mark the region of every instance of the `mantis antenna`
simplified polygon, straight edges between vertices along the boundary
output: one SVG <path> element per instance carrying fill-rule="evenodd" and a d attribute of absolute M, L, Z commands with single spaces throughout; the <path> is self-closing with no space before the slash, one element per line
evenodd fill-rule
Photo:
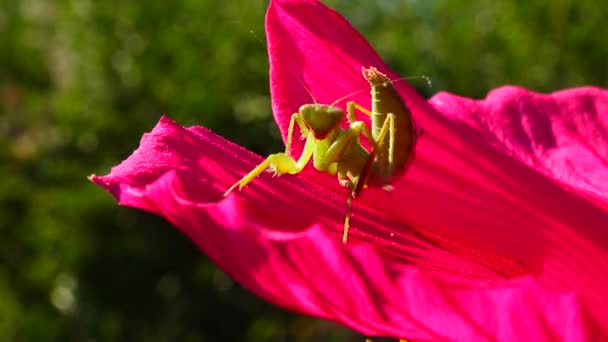
<path fill-rule="evenodd" d="M 309 88 L 307 86 L 304 81 L 300 78 L 293 68 L 287 63 L 282 61 L 279 61 L 284 65 L 285 65 L 293 76 L 297 79 L 300 84 L 310 97 L 312 100 L 314 104 L 318 104 L 317 100 L 316 99 Z M 260 39 L 256 33 L 252 30 L 250 30 L 250 34 L 259 42 L 263 45 L 264 45 L 264 41 Z"/>
<path fill-rule="evenodd" d="M 420 79 L 424 80 L 426 85 L 429 89 L 432 88 L 432 82 L 430 78 L 428 76 L 424 75 L 420 75 L 418 76 L 414 76 L 402 77 L 392 80 L 393 79 L 390 80 L 392 83 L 409 80 L 414 79 Z M 360 93 L 365 91 L 369 91 L 370 87 L 368 85 L 367 87 L 354 91 L 350 93 L 339 98 L 333 102 L 332 102 L 331 106 L 335 106 L 338 103 L 352 96 Z"/>

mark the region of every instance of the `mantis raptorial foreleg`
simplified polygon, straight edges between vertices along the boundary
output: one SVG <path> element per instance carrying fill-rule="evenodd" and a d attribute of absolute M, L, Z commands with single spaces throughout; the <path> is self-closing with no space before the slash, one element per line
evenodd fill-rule
<path fill-rule="evenodd" d="M 239 190 L 240 190 L 246 186 L 258 176 L 267 169 L 269 169 L 277 175 L 288 174 L 296 174 L 302 171 L 311 158 L 313 154 L 316 141 L 315 140 L 312 132 L 309 132 L 307 138 L 303 151 L 298 161 L 293 158 L 287 153 L 280 153 L 269 155 L 266 159 L 240 180 L 230 187 L 224 194 L 225 197 L 227 195 L 238 186 Z"/>

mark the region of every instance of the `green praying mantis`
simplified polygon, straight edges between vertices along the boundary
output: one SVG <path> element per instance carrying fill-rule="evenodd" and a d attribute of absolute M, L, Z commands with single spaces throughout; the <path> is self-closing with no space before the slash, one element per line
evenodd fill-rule
<path fill-rule="evenodd" d="M 378 186 L 388 190 L 392 189 L 390 183 L 393 178 L 406 170 L 413 158 L 417 139 L 421 132 L 417 131 L 412 115 L 389 78 L 374 67 L 362 68 L 363 77 L 370 83 L 372 102 L 371 111 L 353 101 L 347 103 L 347 114 L 341 109 L 333 105 L 315 104 L 306 104 L 301 106 L 298 112 L 292 115 L 289 125 L 285 153 L 270 154 L 265 160 L 227 190 L 223 196 L 226 196 L 237 187 L 241 190 L 267 169 L 278 175 L 300 173 L 312 158 L 314 169 L 333 175 L 337 175 L 340 184 L 348 188 L 347 206 L 342 241 L 346 244 L 349 230 L 350 211 L 353 199 L 367 186 Z M 296 123 L 306 140 L 302 153 L 296 161 L 290 154 L 290 147 Z M 356 109 L 371 117 L 371 130 L 364 121 L 358 121 L 355 116 Z M 370 150 L 366 149 L 361 143 L 361 135 L 370 143 Z M 346 117 L 349 124 L 346 129 L 339 126 Z"/>

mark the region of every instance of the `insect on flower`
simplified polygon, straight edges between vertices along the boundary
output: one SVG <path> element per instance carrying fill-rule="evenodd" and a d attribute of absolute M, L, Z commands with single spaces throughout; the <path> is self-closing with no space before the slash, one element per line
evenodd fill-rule
<path fill-rule="evenodd" d="M 265 160 L 227 190 L 224 197 L 236 188 L 241 190 L 268 168 L 277 175 L 300 173 L 312 158 L 315 169 L 333 175 L 337 175 L 340 184 L 348 188 L 347 205 L 342 242 L 346 243 L 348 237 L 350 212 L 352 201 L 365 186 L 379 186 L 387 190 L 391 189 L 390 182 L 396 175 L 401 174 L 406 170 L 414 155 L 416 141 L 420 133 L 416 129 L 414 121 L 409 110 L 397 92 L 389 78 L 374 67 L 362 69 L 363 75 L 371 85 L 372 106 L 371 111 L 353 101 L 347 103 L 347 114 L 341 109 L 333 105 L 317 104 L 306 104 L 301 106 L 298 112 L 292 115 L 289 126 L 285 152 L 270 155 Z M 303 151 L 298 160 L 294 159 L 289 152 L 296 123 L 299 127 L 302 135 L 306 139 Z M 356 109 L 371 117 L 371 131 L 365 122 L 357 120 L 355 116 Z M 366 149 L 361 143 L 361 135 L 370 143 L 370 150 Z M 346 118 L 349 124 L 348 128 L 343 128 L 339 125 Z"/>

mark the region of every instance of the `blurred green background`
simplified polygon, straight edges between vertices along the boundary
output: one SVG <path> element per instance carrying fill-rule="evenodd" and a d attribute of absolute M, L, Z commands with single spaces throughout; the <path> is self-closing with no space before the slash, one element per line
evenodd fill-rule
<path fill-rule="evenodd" d="M 0 341 L 363 341 L 365 337 L 327 322 L 287 313 L 258 299 L 232 282 L 185 238 L 162 219 L 134 209 L 118 207 L 108 194 L 85 179 L 90 173 L 105 174 L 137 147 L 141 134 L 151 129 L 164 112 L 183 125 L 203 125 L 261 154 L 283 149 L 271 116 L 263 22 L 268 1 L 238 0 L 227 1 L 49 0 L 0 0 Z M 555 0 L 550 2 L 473 0 L 463 1 L 436 0 L 329 0 L 325 2 L 343 13 L 371 42 L 394 70 L 403 75 L 430 75 L 434 88 L 424 90 L 427 96 L 441 90 L 482 98 L 487 91 L 500 85 L 515 84 L 543 92 L 583 85 L 608 86 L 608 2 L 593 0 Z"/>

